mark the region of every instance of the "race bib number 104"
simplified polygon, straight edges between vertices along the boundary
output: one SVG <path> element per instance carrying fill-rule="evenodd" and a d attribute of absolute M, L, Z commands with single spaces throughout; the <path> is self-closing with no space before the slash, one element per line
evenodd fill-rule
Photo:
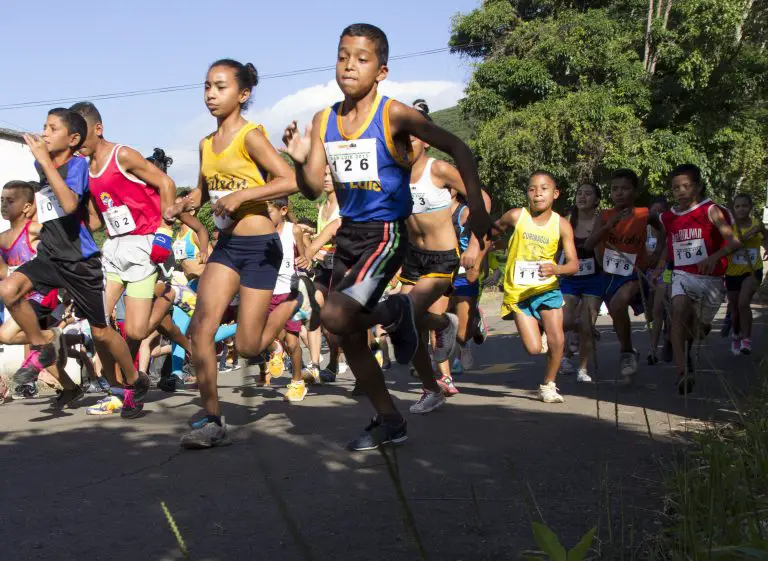
<path fill-rule="evenodd" d="M 708 258 L 707 248 L 703 239 L 691 239 L 693 240 L 682 241 L 673 243 L 673 256 L 675 266 L 685 266 L 694 265 Z"/>
<path fill-rule="evenodd" d="M 325 142 L 325 148 L 328 162 L 335 181 L 339 183 L 366 182 L 378 182 L 377 139 L 357 139 L 359 140 Z"/>

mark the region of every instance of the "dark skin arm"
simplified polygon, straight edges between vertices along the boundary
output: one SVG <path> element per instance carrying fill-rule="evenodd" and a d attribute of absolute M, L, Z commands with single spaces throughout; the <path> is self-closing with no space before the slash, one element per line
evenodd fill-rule
<path fill-rule="evenodd" d="M 161 214 L 164 214 L 167 209 L 173 205 L 176 197 L 176 186 L 173 180 L 166 174 L 156 166 L 147 160 L 139 153 L 134 149 L 127 147 L 123 147 L 118 150 L 117 156 L 118 162 L 123 169 L 135 176 L 152 188 L 158 191 L 160 198 Z"/>
<path fill-rule="evenodd" d="M 293 234 L 298 254 L 296 258 L 295 264 L 297 268 L 306 270 L 310 269 L 311 261 L 305 257 L 306 249 L 304 245 L 303 232 L 302 228 L 297 224 L 293 224 Z"/>
<path fill-rule="evenodd" d="M 312 123 L 306 127 L 304 136 L 300 134 L 296 120 L 286 128 L 282 139 L 286 147 L 283 151 L 291 157 L 295 164 L 295 176 L 298 189 L 308 200 L 316 200 L 323 192 L 323 181 L 327 159 L 323 141 L 320 137 L 321 121 L 323 113 L 322 111 L 315 114 Z"/>
<path fill-rule="evenodd" d="M 92 198 L 89 198 L 88 203 L 88 227 L 92 232 L 101 230 L 105 227 L 104 222 L 100 212 L 96 206 Z"/>
<path fill-rule="evenodd" d="M 716 206 L 712 206 L 710 212 L 711 219 L 713 223 L 718 229 L 725 242 L 723 247 L 703 261 L 698 264 L 698 269 L 701 274 L 709 275 L 713 271 L 719 260 L 736 250 L 742 247 L 741 243 L 734 235 L 731 227 L 720 208 Z"/>
<path fill-rule="evenodd" d="M 24 134 L 24 139 L 41 168 L 59 203 L 63 211 L 69 215 L 77 211 L 79 203 L 79 196 L 69 188 L 65 181 L 61 176 L 52 161 L 45 143 L 40 136 Z"/>
<path fill-rule="evenodd" d="M 621 220 L 630 216 L 631 209 L 626 209 L 615 213 L 607 223 L 602 217 L 602 215 L 598 215 L 596 218 L 592 234 L 588 237 L 584 244 L 585 249 L 590 250 L 594 250 L 596 246 L 600 243 L 605 235 L 618 224 Z"/>

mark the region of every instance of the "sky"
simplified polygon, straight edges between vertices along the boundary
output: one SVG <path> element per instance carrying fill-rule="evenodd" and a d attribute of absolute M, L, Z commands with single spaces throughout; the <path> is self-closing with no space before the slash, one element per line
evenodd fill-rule
<path fill-rule="evenodd" d="M 48 109 L 100 94 L 200 83 L 200 87 L 187 90 L 95 101 L 104 119 L 106 139 L 135 147 L 148 156 L 157 145 L 175 159 L 169 173 L 179 185 L 194 185 L 198 171 L 197 147 L 201 138 L 215 129 L 215 121 L 204 106 L 202 85 L 209 63 L 224 57 L 254 64 L 262 77 L 246 117 L 265 126 L 273 142 L 278 142 L 287 123 L 296 118 L 302 127 L 316 111 L 340 99 L 332 70 L 273 78 L 266 76 L 302 69 L 334 65 L 339 33 L 349 23 L 366 22 L 380 26 L 388 35 L 391 56 L 447 47 L 453 15 L 474 10 L 479 0 L 366 1 L 329 3 L 312 0 L 264 1 L 135 0 L 131 2 L 80 2 L 4 0 L 0 29 L 4 50 L 0 60 L 0 127 L 39 132 Z M 447 52 L 390 61 L 388 78 L 382 85 L 382 92 L 408 104 L 416 98 L 426 98 L 432 111 L 451 106 L 461 97 L 472 70 L 470 62 Z M 50 106 L 2 109 L 7 104 L 51 99 Z"/>

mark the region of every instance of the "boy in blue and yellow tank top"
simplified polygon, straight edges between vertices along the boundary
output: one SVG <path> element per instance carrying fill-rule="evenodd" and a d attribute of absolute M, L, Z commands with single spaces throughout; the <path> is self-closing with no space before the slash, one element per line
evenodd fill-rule
<path fill-rule="evenodd" d="M 297 183 L 304 196 L 315 200 L 322 192 L 325 166 L 330 165 L 343 223 L 337 233 L 331 291 L 321 314 L 322 321 L 328 331 L 340 337 L 343 350 L 360 387 L 364 389 L 378 414 L 363 434 L 349 445 L 349 450 L 366 450 L 390 443 L 399 444 L 407 439 L 405 421 L 396 408 L 385 386 L 382 372 L 367 344 L 367 330 L 374 325 L 383 325 L 390 335 L 398 362 L 408 364 L 419 345 L 411 300 L 405 295 L 392 296 L 378 304 L 388 283 L 400 267 L 407 247 L 407 232 L 404 221 L 411 213 L 410 176 L 410 135 L 453 155 L 467 189 L 471 214 L 469 226 L 474 234 L 484 238 L 491 225 L 480 191 L 480 183 L 472 153 L 461 140 L 430 122 L 415 109 L 381 95 L 377 85 L 387 77 L 388 42 L 385 34 L 377 27 L 367 24 L 354 24 L 344 29 L 339 41 L 336 74 L 337 83 L 344 94 L 344 100 L 316 114 L 305 135 L 301 136 L 295 121 L 288 127 L 283 138 L 287 152 L 295 162 Z"/>
<path fill-rule="evenodd" d="M 564 303 L 556 276 L 569 276 L 577 272 L 579 263 L 574 241 L 572 228 L 569 221 L 552 211 L 553 202 L 559 195 L 559 189 L 553 176 L 547 172 L 535 172 L 529 178 L 527 193 L 529 207 L 512 209 L 505 213 L 495 225 L 502 232 L 514 227 L 514 232 L 509 241 L 507 262 L 504 277 L 504 298 L 502 306 L 502 319 L 514 319 L 526 352 L 530 354 L 540 354 L 543 348 L 539 321 L 543 327 L 548 343 L 546 375 L 543 384 L 539 386 L 538 392 L 540 400 L 550 403 L 561 403 L 565 400 L 557 391 L 555 379 L 564 351 L 563 307 Z M 557 265 L 554 258 L 561 244 L 565 264 Z"/>

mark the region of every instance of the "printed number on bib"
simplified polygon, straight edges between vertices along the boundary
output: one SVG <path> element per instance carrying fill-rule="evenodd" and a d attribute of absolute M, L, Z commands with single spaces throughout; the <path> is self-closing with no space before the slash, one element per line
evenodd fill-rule
<path fill-rule="evenodd" d="M 582 276 L 591 275 L 596 272 L 595 262 L 594 258 L 588 258 L 579 260 L 579 268 L 575 276 Z"/>
<path fill-rule="evenodd" d="M 646 241 L 646 248 L 648 252 L 652 252 L 656 250 L 657 244 L 657 238 L 649 237 Z"/>
<path fill-rule="evenodd" d="M 359 139 L 357 140 L 326 142 L 325 147 L 328 162 L 335 181 L 339 183 L 366 182 L 379 182 L 377 155 L 377 139 Z"/>
<path fill-rule="evenodd" d="M 60 218 L 66 215 L 51 187 L 47 187 L 36 193 L 37 221 L 43 223 Z"/>
<path fill-rule="evenodd" d="M 746 248 L 738 251 L 733 254 L 732 259 L 732 263 L 736 265 L 756 265 L 758 261 L 758 248 Z"/>
<path fill-rule="evenodd" d="M 232 226 L 235 221 L 231 218 L 229 214 L 217 215 L 213 214 L 214 223 L 218 229 L 223 230 Z M 209 195 L 212 205 L 216 203 L 221 198 L 231 193 L 231 191 L 209 191 Z"/>
<path fill-rule="evenodd" d="M 126 205 L 123 205 L 115 207 L 109 208 L 103 212 L 108 232 L 110 236 L 118 236 L 131 233 L 137 227 L 129 209 Z"/>
<path fill-rule="evenodd" d="M 606 273 L 623 276 L 630 276 L 633 271 L 633 267 L 636 261 L 637 255 L 629 253 L 620 253 L 614 250 L 609 249 L 605 249 L 603 260 L 603 269 Z"/>
<path fill-rule="evenodd" d="M 333 265 L 334 255 L 333 253 L 327 253 L 323 256 L 322 263 L 322 267 L 325 269 L 333 269 Z"/>
<path fill-rule="evenodd" d="M 186 259 L 186 252 L 185 245 L 186 245 L 184 241 L 173 242 L 173 246 L 174 258 L 177 260 L 181 260 Z"/>
<path fill-rule="evenodd" d="M 537 261 L 516 261 L 515 263 L 514 278 L 513 283 L 520 286 L 539 285 L 547 283 L 549 279 L 541 277 L 539 272 L 541 263 Z"/>
<path fill-rule="evenodd" d="M 693 239 L 693 240 L 673 242 L 673 257 L 675 266 L 687 266 L 696 264 L 707 259 L 708 253 L 703 239 Z"/>

